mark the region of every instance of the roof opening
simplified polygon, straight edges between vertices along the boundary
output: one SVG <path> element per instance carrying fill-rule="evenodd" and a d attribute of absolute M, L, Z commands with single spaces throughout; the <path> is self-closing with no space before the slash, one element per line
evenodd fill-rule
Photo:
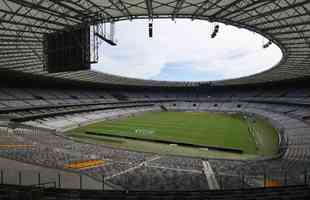
<path fill-rule="evenodd" d="M 99 48 L 100 59 L 98 64 L 92 65 L 92 69 L 107 73 L 134 78 L 170 81 L 210 81 L 241 77 L 264 71 L 276 65 L 282 59 L 282 53 L 279 47 L 260 35 L 251 31 L 220 23 L 212 23 L 200 20 L 178 19 L 175 21 L 164 19 L 153 20 L 152 31 L 152 37 L 149 37 L 149 20 L 120 21 L 115 24 L 115 37 L 119 46 L 113 47 L 103 43 Z"/>

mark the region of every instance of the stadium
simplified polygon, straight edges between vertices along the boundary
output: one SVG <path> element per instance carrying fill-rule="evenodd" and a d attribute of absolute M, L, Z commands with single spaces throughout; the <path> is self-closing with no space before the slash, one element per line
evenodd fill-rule
<path fill-rule="evenodd" d="M 310 2 L 306 0 L 119 0 L 0 0 L 0 143 L 0 199 L 196 199 L 306 199 L 310 197 L 310 48 Z M 163 81 L 124 77 L 91 70 L 91 64 L 98 62 L 98 46 L 100 42 L 115 46 L 117 42 L 113 38 L 115 22 L 129 20 L 133 23 L 140 18 L 149 20 L 147 29 L 149 37 L 153 37 L 153 19 L 188 19 L 227 24 L 254 32 L 268 39 L 264 49 L 273 44 L 281 48 L 282 56 L 280 62 L 268 70 L 244 77 L 212 81 Z M 104 33 L 106 24 L 110 24 L 110 37 Z M 212 37 L 216 37 L 219 27 L 215 27 Z"/>

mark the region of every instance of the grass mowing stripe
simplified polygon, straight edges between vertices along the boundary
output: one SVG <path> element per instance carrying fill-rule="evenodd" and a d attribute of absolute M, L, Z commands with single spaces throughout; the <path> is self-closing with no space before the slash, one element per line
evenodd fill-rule
<path fill-rule="evenodd" d="M 254 141 L 250 140 L 247 125 L 243 118 L 242 114 L 230 114 L 216 113 L 200 112 L 196 113 L 188 112 L 149 112 L 147 113 L 141 114 L 117 120 L 111 120 L 93 124 L 73 130 L 79 134 L 84 134 L 85 131 L 107 133 L 117 135 L 145 138 L 166 140 L 187 143 L 238 148 L 249 154 L 263 153 L 262 151 L 256 150 Z M 270 129 L 270 125 L 266 122 L 256 123 L 257 129 L 264 133 L 261 137 L 263 141 L 267 140 L 271 140 L 268 144 L 268 141 L 263 148 L 274 149 L 274 141 L 271 139 L 274 135 L 274 129 Z M 270 154 L 273 150 L 263 151 Z M 149 132 L 153 134 L 145 134 Z M 272 137 L 268 135 L 273 135 Z"/>
<path fill-rule="evenodd" d="M 207 131 L 207 129 L 203 128 L 196 127 L 181 126 L 177 125 L 173 126 L 164 126 L 153 124 L 143 124 L 142 122 L 139 124 L 124 124 L 126 123 L 118 124 L 105 124 L 100 127 L 100 129 L 107 128 L 115 128 L 115 130 L 119 129 L 120 130 L 128 128 L 129 130 L 132 129 L 141 129 L 141 128 L 153 130 L 165 129 L 165 131 L 169 131 L 169 129 L 172 129 L 176 131 L 180 131 L 184 132 L 185 131 L 192 132 L 196 132 Z M 217 129 L 217 133 L 220 129 L 221 130 L 225 131 L 226 129 L 224 127 L 220 127 Z M 89 128 L 92 129 L 93 129 L 93 128 Z M 96 128 L 94 128 L 95 129 L 96 131 Z"/>

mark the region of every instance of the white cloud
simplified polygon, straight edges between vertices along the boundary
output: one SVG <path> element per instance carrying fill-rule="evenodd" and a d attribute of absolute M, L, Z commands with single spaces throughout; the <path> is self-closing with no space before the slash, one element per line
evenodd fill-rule
<path fill-rule="evenodd" d="M 261 36 L 245 30 L 230 26 L 220 25 L 219 33 L 215 39 L 210 38 L 214 24 L 204 21 L 179 20 L 175 23 L 170 20 L 154 20 L 154 38 L 148 39 L 148 21 L 144 20 L 136 20 L 131 22 L 125 21 L 116 23 L 116 36 L 118 40 L 118 47 L 111 47 L 104 43 L 100 49 L 101 58 L 98 64 L 92 66 L 92 68 L 103 72 L 124 76 L 147 79 L 151 77 L 158 77 L 160 80 L 160 72 L 169 63 L 180 63 L 180 68 L 183 63 L 192 63 L 193 70 L 197 70 L 214 74 L 219 74 L 225 78 L 233 78 L 253 74 L 267 69 L 275 65 L 280 59 L 282 54 L 278 47 L 274 45 L 267 49 L 263 50 L 262 47 L 263 42 Z M 182 80 L 185 78 L 176 76 L 174 80 Z M 209 81 L 217 77 L 212 78 L 208 77 Z M 190 77 L 195 80 L 195 77 Z"/>

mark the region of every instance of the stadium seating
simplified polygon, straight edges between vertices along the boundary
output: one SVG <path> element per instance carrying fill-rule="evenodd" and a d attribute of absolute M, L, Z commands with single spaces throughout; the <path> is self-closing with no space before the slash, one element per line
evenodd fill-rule
<path fill-rule="evenodd" d="M 70 190 L 51 188 L 47 189 L 4 184 L 2 170 L 0 174 L 0 199 L 149 199 L 222 199 L 309 199 L 310 143 L 310 92 L 309 81 L 310 73 L 309 18 L 310 0 L 291 1 L 287 0 L 272 1 L 246 0 L 186 1 L 161 1 L 85 0 L 56 1 L 7 0 L 1 1 L 0 54 L 0 159 L 8 158 L 15 161 L 18 166 L 28 163 L 33 165 L 56 169 L 60 171 L 69 170 L 74 174 L 83 175 L 100 182 L 109 183 L 110 189 L 121 190 L 145 190 L 143 191 L 92 191 Z M 55 49 L 48 47 L 46 39 L 50 33 L 59 35 L 81 26 L 93 27 L 94 36 L 90 45 L 79 41 L 79 46 L 87 46 L 95 52 L 85 52 L 84 65 L 98 62 L 98 44 L 95 37 L 95 29 L 106 32 L 106 22 L 140 19 L 152 20 L 159 18 L 170 18 L 174 21 L 179 18 L 197 19 L 244 28 L 268 38 L 267 48 L 270 44 L 280 47 L 283 58 L 272 68 L 253 75 L 227 80 L 192 82 L 180 82 L 147 80 L 118 76 L 91 70 L 67 71 L 65 66 L 56 66 L 66 71 L 62 73 L 49 73 L 49 51 L 55 53 L 55 61 L 59 61 L 79 49 L 59 47 Z M 68 137 L 64 131 L 101 120 L 112 119 L 148 111 L 160 110 L 227 112 L 235 112 L 261 116 L 270 122 L 276 129 L 279 135 L 279 151 L 277 155 L 270 157 L 261 156 L 254 159 L 242 160 L 207 158 L 195 158 L 131 151 Z M 68 164 L 82 161 L 101 160 L 105 164 L 87 168 L 67 169 Z M 226 190 L 206 191 L 191 191 L 194 190 L 210 190 L 216 188 Z M 273 187 L 280 185 L 290 185 L 290 187 Z M 20 169 L 13 165 L 7 167 Z M 66 55 L 57 55 L 64 51 Z"/>
<path fill-rule="evenodd" d="M 224 189 L 236 189 L 242 187 L 259 187 L 263 184 L 250 177 L 259 177 L 272 174 L 274 179 L 279 179 L 284 184 L 284 175 L 287 182 L 295 185 L 308 183 L 309 178 L 305 183 L 305 170 L 309 170 L 310 148 L 310 142 L 309 135 L 310 125 L 307 121 L 310 111 L 310 104 L 306 97 L 307 90 L 282 89 L 278 91 L 256 91 L 250 92 L 239 90 L 226 92 L 203 93 L 198 95 L 179 92 L 162 93 L 115 92 L 111 93 L 94 90 L 59 90 L 49 89 L 45 90 L 32 88 L 19 89 L 3 88 L 0 91 L 0 114 L 11 117 L 13 128 L 1 128 L 1 144 L 32 145 L 26 148 L 8 148 L 0 150 L 0 156 L 2 157 L 42 166 L 64 170 L 66 164 L 77 161 L 93 159 L 99 159 L 105 161 L 104 165 L 76 171 L 87 175 L 99 181 L 105 181 L 119 189 L 128 190 L 136 189 L 141 190 L 179 190 L 208 189 L 208 183 L 203 173 L 202 160 L 198 158 L 160 156 L 150 153 L 135 152 L 98 145 L 77 142 L 62 134 L 61 131 L 109 118 L 116 118 L 141 112 L 162 110 L 160 106 L 164 106 L 167 110 L 226 112 L 239 112 L 256 114 L 269 120 L 283 137 L 282 145 L 278 157 L 244 161 L 221 159 L 207 159 L 214 170 L 220 187 Z M 116 93 L 127 97 L 127 100 L 121 100 L 115 97 Z"/>

